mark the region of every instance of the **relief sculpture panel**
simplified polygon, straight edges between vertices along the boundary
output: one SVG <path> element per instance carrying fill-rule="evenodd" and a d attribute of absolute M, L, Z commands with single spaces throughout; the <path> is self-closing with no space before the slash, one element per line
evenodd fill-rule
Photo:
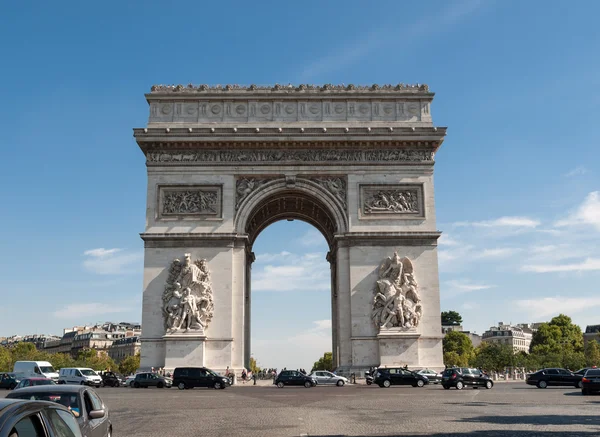
<path fill-rule="evenodd" d="M 158 208 L 159 214 L 159 218 L 177 217 L 181 216 L 200 217 L 221 217 L 221 186 L 163 186 L 159 188 L 159 203 Z"/>
<path fill-rule="evenodd" d="M 361 212 L 362 218 L 386 218 L 424 218 L 425 216 L 423 197 L 423 184 L 405 184 L 401 185 L 360 185 L 361 207 Z"/>

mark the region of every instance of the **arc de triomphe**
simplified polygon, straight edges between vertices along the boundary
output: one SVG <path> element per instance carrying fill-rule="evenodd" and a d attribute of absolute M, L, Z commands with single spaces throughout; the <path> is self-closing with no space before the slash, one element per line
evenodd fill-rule
<path fill-rule="evenodd" d="M 327 259 L 331 265 L 332 347 L 335 367 L 360 370 L 373 365 L 402 365 L 443 368 L 437 249 L 433 177 L 434 157 L 447 129 L 433 126 L 430 109 L 434 94 L 424 85 L 401 85 L 393 86 L 284 86 L 262 87 L 154 86 L 146 96 L 150 111 L 147 127 L 133 130 L 135 138 L 146 158 L 148 179 L 146 230 L 141 234 L 145 247 L 141 367 L 207 366 L 216 370 L 247 368 L 250 356 L 250 321 L 252 246 L 259 233 L 273 222 L 286 219 L 304 220 L 320 230 L 329 244 Z"/>

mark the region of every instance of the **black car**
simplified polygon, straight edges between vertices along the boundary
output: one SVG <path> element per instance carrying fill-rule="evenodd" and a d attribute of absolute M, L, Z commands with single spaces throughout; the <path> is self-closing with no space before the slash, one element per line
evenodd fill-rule
<path fill-rule="evenodd" d="M 78 428 L 84 436 L 91 437 L 109 437 L 113 435 L 113 430 L 109 410 L 95 390 L 87 386 L 66 384 L 59 385 L 50 385 L 30 387 L 10 392 L 6 398 L 39 401 L 50 401 L 55 405 L 61 405 L 68 410 L 75 419 Z M 35 435 L 30 433 L 19 434 L 20 437 Z"/>
<path fill-rule="evenodd" d="M 526 382 L 529 385 L 534 385 L 541 389 L 551 386 L 569 386 L 577 388 L 582 388 L 582 374 L 576 374 L 568 370 L 560 368 L 547 368 L 528 375 Z"/>
<path fill-rule="evenodd" d="M 181 390 L 188 389 L 192 389 L 196 387 L 204 387 L 218 389 L 224 389 L 231 384 L 229 378 L 219 375 L 210 369 L 202 367 L 180 367 L 174 369 L 173 378 L 173 385 L 178 387 Z"/>
<path fill-rule="evenodd" d="M 172 385 L 172 379 L 170 378 L 164 377 L 155 373 L 137 373 L 132 383 L 134 388 L 141 388 L 156 387 L 160 389 L 165 388 L 170 388 Z"/>
<path fill-rule="evenodd" d="M 378 368 L 373 382 L 383 388 L 387 388 L 393 385 L 411 385 L 414 387 L 423 387 L 429 383 L 428 377 L 409 370 L 405 368 Z"/>
<path fill-rule="evenodd" d="M 24 437 L 28 436 L 45 437 L 81 437 L 82 435 L 75 418 L 66 407 L 53 402 L 35 401 L 28 401 L 13 399 L 0 399 L 0 435 L 5 436 L 20 436 Z"/>
<path fill-rule="evenodd" d="M 276 378 L 274 382 L 279 388 L 283 388 L 285 386 L 303 386 L 307 388 L 313 387 L 317 385 L 316 380 L 312 377 L 304 374 L 298 371 L 292 370 L 282 370 Z"/>
<path fill-rule="evenodd" d="M 105 371 L 107 372 L 99 372 L 100 377 L 101 375 L 102 381 L 103 386 L 118 387 L 121 385 L 121 377 L 113 372 L 109 371 Z"/>
<path fill-rule="evenodd" d="M 3 388 L 11 390 L 15 388 L 20 381 L 14 373 L 4 373 L 0 375 L 0 388 Z"/>
<path fill-rule="evenodd" d="M 459 390 L 469 386 L 475 388 L 484 387 L 487 389 L 492 389 L 494 384 L 491 378 L 479 369 L 471 368 L 460 368 L 447 368 L 442 374 L 442 379 L 441 383 L 444 389 L 450 389 L 452 386 Z"/>
<path fill-rule="evenodd" d="M 582 379 L 582 395 L 586 395 L 591 394 L 595 392 L 600 392 L 600 369 L 596 368 L 590 368 L 585 374 Z"/>

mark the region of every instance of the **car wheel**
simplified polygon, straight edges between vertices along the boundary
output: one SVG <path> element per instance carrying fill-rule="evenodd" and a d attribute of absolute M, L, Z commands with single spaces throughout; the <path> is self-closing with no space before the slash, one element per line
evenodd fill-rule
<path fill-rule="evenodd" d="M 120 385 L 120 384 L 117 380 L 113 385 L 113 387 L 119 387 Z"/>
<path fill-rule="evenodd" d="M 112 428 L 109 428 L 108 432 L 107 433 L 106 437 L 112 437 Z"/>
<path fill-rule="evenodd" d="M 391 386 L 391 381 L 389 380 L 384 380 L 383 383 L 383 387 L 388 388 Z"/>
<path fill-rule="evenodd" d="M 582 381 L 578 381 L 578 382 L 575 387 L 578 388 L 582 388 L 583 386 L 583 385 Z"/>
<path fill-rule="evenodd" d="M 284 383 L 282 382 L 278 382 L 277 385 L 278 388 L 282 388 L 284 387 Z"/>
<path fill-rule="evenodd" d="M 306 381 L 304 384 L 305 387 L 308 388 L 312 387 L 312 383 L 310 381 Z"/>
<path fill-rule="evenodd" d="M 543 389 L 547 388 L 547 382 L 543 380 L 538 382 L 537 387 Z"/>
<path fill-rule="evenodd" d="M 181 381 L 178 385 L 178 389 L 180 390 L 184 390 L 186 387 L 184 383 L 182 382 Z"/>
<path fill-rule="evenodd" d="M 464 386 L 463 382 L 459 381 L 456 383 L 456 387 L 458 390 L 462 390 L 464 387 Z"/>
<path fill-rule="evenodd" d="M 84 386 L 82 385 L 84 385 L 86 384 L 82 381 L 81 380 L 80 385 Z"/>
<path fill-rule="evenodd" d="M 220 382 L 218 381 L 217 380 L 214 384 L 214 389 L 221 389 L 222 387 Z"/>
<path fill-rule="evenodd" d="M 11 383 L 9 387 L 10 390 L 15 390 L 13 389 L 17 386 L 16 385 L 15 383 Z"/>
<path fill-rule="evenodd" d="M 443 387 L 445 390 L 449 390 L 451 388 L 449 386 L 445 385 L 443 385 Z"/>
<path fill-rule="evenodd" d="M 345 385 L 345 382 L 342 380 L 338 380 L 340 381 L 337 381 L 336 385 L 339 387 L 341 387 Z"/>
<path fill-rule="evenodd" d="M 416 384 L 416 386 L 420 388 L 423 387 L 425 386 L 423 385 L 425 385 L 423 380 L 418 380 Z"/>
<path fill-rule="evenodd" d="M 366 383 L 367 385 L 371 385 L 372 383 L 372 381 L 367 381 Z"/>
<path fill-rule="evenodd" d="M 161 389 L 164 388 L 164 384 L 161 382 L 160 381 L 157 385 L 157 388 Z"/>
<path fill-rule="evenodd" d="M 99 386 L 96 387 L 104 387 L 105 385 L 104 381 L 103 383 L 102 381 Z"/>
<path fill-rule="evenodd" d="M 491 389 L 493 387 L 493 383 L 491 381 L 487 381 L 485 385 L 486 389 Z"/>
<path fill-rule="evenodd" d="M 139 382 L 133 382 L 133 387 L 136 388 L 140 388 L 140 386 Z"/>

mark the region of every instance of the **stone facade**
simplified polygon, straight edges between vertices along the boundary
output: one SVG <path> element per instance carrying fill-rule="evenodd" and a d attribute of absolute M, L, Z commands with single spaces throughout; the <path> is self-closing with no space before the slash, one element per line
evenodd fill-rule
<path fill-rule="evenodd" d="M 134 336 L 132 337 L 126 337 L 115 340 L 112 344 L 108 349 L 108 356 L 112 359 L 117 363 L 121 362 L 124 359 L 129 356 L 134 356 L 141 352 L 141 344 L 139 336 Z"/>
<path fill-rule="evenodd" d="M 508 345 L 512 347 L 515 353 L 521 351 L 529 353 L 529 349 L 534 331 L 527 324 L 523 324 L 512 326 L 499 323 L 499 325 L 491 328 L 482 334 L 482 341 L 487 342 Z"/>
<path fill-rule="evenodd" d="M 584 346 L 588 342 L 592 340 L 594 340 L 600 342 L 600 325 L 587 325 L 584 333 L 583 336 Z"/>
<path fill-rule="evenodd" d="M 318 228 L 329 244 L 328 260 L 331 266 L 333 355 L 336 368 L 363 369 L 375 365 L 402 365 L 443 368 L 442 359 L 437 244 L 433 179 L 434 155 L 444 139 L 446 129 L 433 126 L 430 110 L 433 95 L 426 86 L 290 86 L 257 87 L 157 86 L 146 96 L 150 109 L 148 126 L 134 130 L 134 136 L 146 159 L 148 182 L 146 227 L 142 235 L 145 247 L 142 352 L 141 368 L 204 365 L 217 370 L 247 368 L 250 355 L 250 325 L 252 245 L 261 231 L 274 222 L 286 219 L 300 219 Z M 180 262 L 188 255 L 192 263 L 205 262 L 211 278 L 187 280 L 188 287 L 171 277 L 174 260 Z M 210 321 L 208 315 L 206 286 L 210 283 Z"/>

